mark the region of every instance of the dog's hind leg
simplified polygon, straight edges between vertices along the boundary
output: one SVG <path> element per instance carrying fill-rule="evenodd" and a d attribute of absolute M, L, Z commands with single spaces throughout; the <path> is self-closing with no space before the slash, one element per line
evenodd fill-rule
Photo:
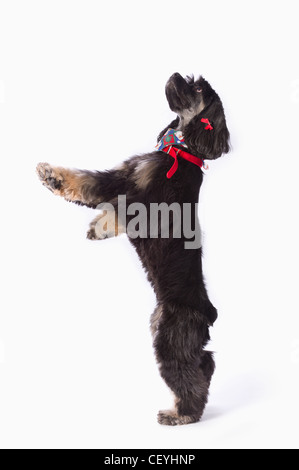
<path fill-rule="evenodd" d="M 160 364 L 160 372 L 165 381 L 175 395 L 175 407 L 171 410 L 163 410 L 158 413 L 158 423 L 165 425 L 180 425 L 193 423 L 199 421 L 201 418 L 208 400 L 208 394 L 210 382 L 214 371 L 214 361 L 211 353 L 207 351 L 202 351 L 200 363 L 196 361 L 187 363 L 183 363 L 174 360 Z"/>
<path fill-rule="evenodd" d="M 212 353 L 202 349 L 208 337 L 208 327 L 206 321 L 187 308 L 172 306 L 160 307 L 159 320 L 157 309 L 154 318 L 158 319 L 158 325 L 153 322 L 155 329 L 154 345 L 161 375 L 175 396 L 175 406 L 174 410 L 160 411 L 158 415 L 158 423 L 168 425 L 179 425 L 192 423 L 200 420 L 204 411 L 208 398 L 209 385 L 215 368 Z"/>

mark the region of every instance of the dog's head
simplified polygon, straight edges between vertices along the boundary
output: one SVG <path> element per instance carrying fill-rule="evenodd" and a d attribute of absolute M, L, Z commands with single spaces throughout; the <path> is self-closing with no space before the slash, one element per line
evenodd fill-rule
<path fill-rule="evenodd" d="M 229 132 L 227 128 L 223 106 L 219 97 L 206 80 L 202 77 L 195 81 L 193 77 L 187 77 L 185 80 L 178 72 L 171 76 L 166 85 L 166 96 L 171 110 L 178 114 L 177 124 L 179 129 L 183 132 L 185 141 L 191 153 L 202 157 L 206 159 L 215 159 L 219 157 L 224 153 L 228 153 L 230 149 L 229 144 Z M 207 125 L 202 119 L 208 120 L 213 129 L 206 129 Z"/>

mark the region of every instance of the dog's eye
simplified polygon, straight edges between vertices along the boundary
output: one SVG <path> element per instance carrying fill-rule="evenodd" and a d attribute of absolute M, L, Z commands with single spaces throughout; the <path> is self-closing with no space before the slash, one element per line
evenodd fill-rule
<path fill-rule="evenodd" d="M 198 93 L 202 92 L 202 88 L 199 86 L 195 86 L 195 91 Z"/>

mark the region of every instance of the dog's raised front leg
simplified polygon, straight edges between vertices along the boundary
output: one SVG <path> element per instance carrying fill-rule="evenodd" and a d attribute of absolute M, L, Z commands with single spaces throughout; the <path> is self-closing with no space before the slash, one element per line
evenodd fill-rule
<path fill-rule="evenodd" d="M 37 174 L 44 185 L 55 194 L 64 197 L 66 200 L 95 208 L 102 202 L 109 202 L 115 199 L 120 194 L 126 194 L 126 179 L 120 171 L 115 170 L 104 172 L 95 172 L 84 170 L 71 170 L 59 167 L 54 167 L 46 163 L 40 163 L 37 167 Z"/>

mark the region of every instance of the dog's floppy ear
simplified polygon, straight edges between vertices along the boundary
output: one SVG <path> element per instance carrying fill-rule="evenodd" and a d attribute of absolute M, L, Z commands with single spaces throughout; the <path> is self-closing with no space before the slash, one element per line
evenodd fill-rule
<path fill-rule="evenodd" d="M 163 135 L 170 129 L 176 129 L 178 127 L 179 123 L 179 117 L 178 117 L 173 121 L 162 131 L 161 132 L 158 136 L 157 141 L 158 142 L 162 139 Z"/>
<path fill-rule="evenodd" d="M 201 113 L 194 117 L 186 127 L 184 131 L 184 135 L 185 141 L 192 154 L 200 156 L 206 159 L 215 159 L 219 157 L 223 154 L 228 153 L 230 149 L 229 140 L 229 132 L 226 125 L 224 110 L 220 99 L 217 95 L 212 98 L 210 103 Z"/>

